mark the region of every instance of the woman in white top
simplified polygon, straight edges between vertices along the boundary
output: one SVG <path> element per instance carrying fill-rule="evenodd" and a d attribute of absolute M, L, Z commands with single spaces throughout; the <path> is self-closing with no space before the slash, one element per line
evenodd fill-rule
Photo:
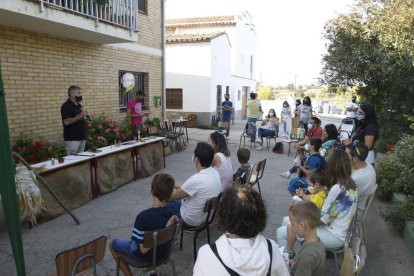
<path fill-rule="evenodd" d="M 348 229 L 356 212 L 357 200 L 356 184 L 351 176 L 352 172 L 352 166 L 349 158 L 346 152 L 340 149 L 331 149 L 329 153 L 329 161 L 325 173 L 325 178 L 329 191 L 321 210 L 321 224 L 317 229 L 318 236 L 326 248 L 339 248 L 344 245 Z M 293 233 L 290 224 L 286 226 L 282 226 L 277 229 L 277 239 L 279 246 L 285 246 L 286 253 L 291 253 L 293 249 L 296 236 Z"/>
<path fill-rule="evenodd" d="M 216 131 L 216 132 L 210 134 L 208 141 L 208 144 L 213 147 L 215 153 L 212 165 L 218 172 L 220 176 L 222 188 L 224 190 L 229 187 L 233 186 L 233 169 L 232 162 L 230 158 L 230 152 L 227 146 L 227 142 L 225 136 L 220 133 Z"/>
<path fill-rule="evenodd" d="M 290 134 L 292 125 L 292 120 L 291 109 L 288 102 L 286 101 L 283 102 L 283 107 L 281 113 L 281 120 L 283 125 L 283 129 L 284 135 L 286 138 L 290 138 Z"/>
<path fill-rule="evenodd" d="M 278 125 L 279 127 L 279 119 L 276 115 L 276 113 L 274 109 L 270 109 L 268 114 L 263 120 L 261 124 L 261 126 L 258 130 L 258 136 L 261 140 L 260 145 L 257 149 L 259 150 L 262 149 L 263 145 L 263 137 L 273 136 L 277 136 L 279 130 Z"/>
<path fill-rule="evenodd" d="M 261 233 L 264 229 L 266 225 L 267 213 L 263 200 L 257 191 L 249 187 L 244 186 L 237 188 L 230 188 L 225 191 L 217 209 L 218 227 L 226 232 L 214 243 L 205 245 L 200 248 L 193 272 L 193 276 L 229 275 L 288 276 L 289 274 L 283 258 L 280 253 L 278 245 L 273 241 L 264 237 Z"/>

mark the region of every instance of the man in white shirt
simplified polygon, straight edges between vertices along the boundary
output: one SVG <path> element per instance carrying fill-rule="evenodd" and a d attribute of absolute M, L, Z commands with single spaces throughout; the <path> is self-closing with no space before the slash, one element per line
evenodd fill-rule
<path fill-rule="evenodd" d="M 368 197 L 375 192 L 376 188 L 376 174 L 375 170 L 371 164 L 364 162 L 368 154 L 368 150 L 367 146 L 363 143 L 359 142 L 354 142 L 347 146 L 346 150 L 351 160 L 354 170 L 351 176 L 355 182 L 357 187 L 357 193 L 358 197 L 357 202 L 357 213 L 358 217 L 361 217 L 365 209 L 365 205 Z"/>
<path fill-rule="evenodd" d="M 195 227 L 200 225 L 206 220 L 206 215 L 204 212 L 204 207 L 207 200 L 220 194 L 222 188 L 220 177 L 217 171 L 211 167 L 214 156 L 214 151 L 211 146 L 204 142 L 199 142 L 194 150 L 193 163 L 198 173 L 192 176 L 173 192 L 170 198 L 172 200 L 182 199 L 180 210 L 181 217 L 186 225 L 193 226 Z"/>
<path fill-rule="evenodd" d="M 352 100 L 348 105 L 346 108 L 347 114 L 345 115 L 349 118 L 356 118 L 356 114 L 359 107 L 359 106 L 356 102 L 356 95 L 352 96 Z"/>

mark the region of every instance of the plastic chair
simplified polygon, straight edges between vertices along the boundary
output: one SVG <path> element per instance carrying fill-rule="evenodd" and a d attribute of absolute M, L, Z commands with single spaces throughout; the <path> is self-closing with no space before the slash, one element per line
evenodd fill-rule
<path fill-rule="evenodd" d="M 178 223 L 172 225 L 165 228 L 149 231 L 144 231 L 144 237 L 143 246 L 147 248 L 152 248 L 152 262 L 142 260 L 132 259 L 126 255 L 122 253 L 116 252 L 117 258 L 117 262 L 116 275 L 119 276 L 120 263 L 121 259 L 133 267 L 143 269 L 140 275 L 144 275 L 146 272 L 156 270 L 156 268 L 166 263 L 166 262 L 170 262 L 172 267 L 173 275 L 176 275 L 175 266 L 174 262 L 170 258 L 173 248 L 173 241 L 175 237 Z M 169 251 L 164 258 L 157 259 L 157 247 L 166 243 L 170 243 Z"/>
<path fill-rule="evenodd" d="M 210 244 L 210 233 L 209 226 L 213 221 L 215 216 L 217 204 L 219 203 L 222 194 L 221 193 L 216 197 L 211 198 L 205 202 L 204 213 L 207 213 L 206 219 L 204 223 L 203 223 L 199 226 L 194 227 L 183 224 L 181 228 L 180 251 L 182 249 L 183 239 L 183 235 L 184 231 L 188 233 L 194 233 L 193 240 L 193 244 L 194 262 L 195 262 L 197 257 L 196 244 L 196 239 L 198 238 L 198 234 L 204 231 L 207 231 L 207 234 L 208 244 Z"/>
<path fill-rule="evenodd" d="M 260 196 L 261 194 L 261 192 L 259 180 L 263 177 L 263 175 L 266 163 L 266 159 L 257 162 L 256 167 L 256 174 L 251 175 L 250 179 L 249 180 L 249 184 L 252 188 L 255 184 L 257 184 Z M 251 180 L 252 178 L 253 180 L 253 181 Z"/>
<path fill-rule="evenodd" d="M 87 243 L 68 250 L 63 251 L 57 254 L 55 260 L 57 272 L 57 276 L 65 276 L 74 275 L 90 268 L 92 268 L 92 275 L 97 275 L 96 270 L 96 264 L 102 261 L 104 257 L 105 253 L 107 237 L 106 236 L 102 236 L 92 241 Z"/>

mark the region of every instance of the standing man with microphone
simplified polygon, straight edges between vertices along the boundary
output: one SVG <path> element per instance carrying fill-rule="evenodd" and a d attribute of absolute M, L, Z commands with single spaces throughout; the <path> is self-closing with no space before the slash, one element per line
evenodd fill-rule
<path fill-rule="evenodd" d="M 79 153 L 84 151 L 85 147 L 85 143 L 87 134 L 87 127 L 86 120 L 90 118 L 87 111 L 84 111 L 80 103 L 82 101 L 82 97 L 81 88 L 75 85 L 71 85 L 68 89 L 68 98 L 66 102 L 62 104 L 61 109 L 61 114 L 64 130 L 63 134 L 66 146 L 67 154 L 68 155 Z"/>

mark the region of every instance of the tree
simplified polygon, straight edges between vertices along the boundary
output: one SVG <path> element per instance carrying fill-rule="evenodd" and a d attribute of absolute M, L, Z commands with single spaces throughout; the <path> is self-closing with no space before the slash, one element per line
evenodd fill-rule
<path fill-rule="evenodd" d="M 263 100 L 274 100 L 275 98 L 275 93 L 272 87 L 267 86 L 263 86 L 259 88 L 257 93 L 259 98 Z"/>
<path fill-rule="evenodd" d="M 410 42 L 403 44 L 398 48 L 393 46 L 391 42 L 397 39 L 392 33 L 388 35 L 382 33 L 377 27 L 391 19 L 388 15 L 392 9 L 392 2 L 412 2 L 413 0 L 384 1 L 382 6 L 372 2 L 362 1 L 356 6 L 354 12 L 348 15 L 343 15 L 327 23 L 325 27 L 325 38 L 329 41 L 327 45 L 327 53 L 323 58 L 323 82 L 331 87 L 356 87 L 356 91 L 362 100 L 374 105 L 382 131 L 380 135 L 397 137 L 403 132 L 410 132 L 409 127 L 408 116 L 413 116 L 414 98 L 414 69 L 413 56 L 409 54 L 414 49 L 405 49 Z M 410 35 L 414 35 L 414 28 L 407 30 L 402 26 L 401 28 Z M 394 24 L 394 30 L 398 28 L 398 24 Z"/>

